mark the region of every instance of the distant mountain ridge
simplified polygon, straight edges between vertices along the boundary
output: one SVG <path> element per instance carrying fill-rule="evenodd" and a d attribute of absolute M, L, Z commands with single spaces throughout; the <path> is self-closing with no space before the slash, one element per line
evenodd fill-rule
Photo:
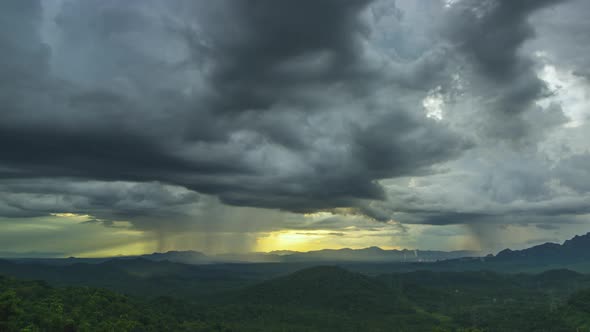
<path fill-rule="evenodd" d="M 42 262 L 57 265 L 71 264 L 80 262 L 89 263 L 100 263 L 112 259 L 123 259 L 141 258 L 153 261 L 168 261 L 177 263 L 192 264 L 239 263 L 318 263 L 360 262 L 381 263 L 424 262 L 434 262 L 442 260 L 481 256 L 481 252 L 465 250 L 452 251 L 419 250 L 401 249 L 386 250 L 375 246 L 361 249 L 344 248 L 340 249 L 326 249 L 304 252 L 285 250 L 281 250 L 269 252 L 232 253 L 211 255 L 192 250 L 182 251 L 155 252 L 150 254 L 123 256 L 95 258 L 78 258 L 74 257 L 64 258 L 29 257 L 4 257 L 11 260 L 26 262 Z"/>
<path fill-rule="evenodd" d="M 378 247 L 367 247 L 369 248 L 357 249 L 344 248 L 342 249 L 326 249 L 306 252 L 288 251 L 277 251 L 268 253 L 224 254 L 209 256 L 199 252 L 193 251 L 171 251 L 164 253 L 156 253 L 139 256 L 142 258 L 158 261 L 168 260 L 174 262 L 192 264 L 253 262 L 296 263 L 315 262 L 321 263 L 328 262 L 370 262 L 374 263 L 385 262 L 432 262 L 440 260 L 479 256 L 481 252 L 473 251 L 452 251 L 448 252 L 444 251 L 412 250 L 405 249 L 401 250 L 385 250 Z"/>
<path fill-rule="evenodd" d="M 430 262 L 449 259 L 478 256 L 482 253 L 475 251 L 448 251 L 410 250 L 406 249 L 400 250 L 385 250 L 378 247 L 369 247 L 361 249 L 351 249 L 347 248 L 341 249 L 328 249 L 298 253 L 283 256 L 284 261 L 289 262 L 303 262 L 307 261 L 330 262 L 350 261 L 369 262 Z"/>
<path fill-rule="evenodd" d="M 173 262 L 191 264 L 224 263 L 258 263 L 262 262 L 285 263 L 328 263 L 351 262 L 384 263 L 425 263 L 449 260 L 465 259 L 469 261 L 473 259 L 482 259 L 488 262 L 525 262 L 529 264 L 555 264 L 574 263 L 582 261 L 590 261 L 590 232 L 584 235 L 578 235 L 560 244 L 550 242 L 520 250 L 504 249 L 496 254 L 482 258 L 482 252 L 465 250 L 455 251 L 411 250 L 407 249 L 397 250 L 386 250 L 375 246 L 361 249 L 327 249 L 303 252 L 283 250 L 266 253 L 258 252 L 243 254 L 225 254 L 209 256 L 197 251 L 171 251 L 164 253 L 156 253 L 139 256 L 146 259 L 157 261 L 167 260 Z"/>
<path fill-rule="evenodd" d="M 581 270 L 590 270 L 590 233 L 573 237 L 562 244 L 552 243 L 547 243 L 520 250 L 505 249 L 494 255 L 483 256 L 481 252 L 475 251 L 450 251 L 412 250 L 405 249 L 399 250 L 385 250 L 378 247 L 371 247 L 360 249 L 328 249 L 305 252 L 284 250 L 269 252 L 256 252 L 240 254 L 229 254 L 209 255 L 196 251 L 171 251 L 162 253 L 158 252 L 136 256 L 126 256 L 95 258 L 77 258 L 73 257 L 65 258 L 5 258 L 11 261 L 29 263 L 41 263 L 53 265 L 69 265 L 79 263 L 97 264 L 114 259 L 126 261 L 139 258 L 155 262 L 168 262 L 199 265 L 208 264 L 247 263 L 286 263 L 309 264 L 339 264 L 372 263 L 379 264 L 400 263 L 402 270 L 423 269 L 445 270 L 504 269 L 537 271 L 546 267 L 553 269 L 558 268 L 567 268 Z"/>
<path fill-rule="evenodd" d="M 164 253 L 160 253 L 156 252 L 151 254 L 146 254 L 138 257 L 154 261 L 168 261 L 172 262 L 189 264 L 202 263 L 207 263 L 211 262 L 210 257 L 200 252 L 191 250 L 189 251 L 169 251 Z"/>
<path fill-rule="evenodd" d="M 501 251 L 495 256 L 486 258 L 486 260 L 495 261 L 524 261 L 538 263 L 563 263 L 590 260 L 590 233 L 583 235 L 578 235 L 566 241 L 562 244 L 552 243 L 546 243 L 521 250 L 517 250 L 505 249 Z"/>

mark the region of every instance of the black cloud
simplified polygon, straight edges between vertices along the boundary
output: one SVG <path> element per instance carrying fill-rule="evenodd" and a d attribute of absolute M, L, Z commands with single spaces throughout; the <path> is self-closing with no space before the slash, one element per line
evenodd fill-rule
<path fill-rule="evenodd" d="M 587 145 L 578 141 L 576 149 L 549 154 L 543 148 L 553 132 L 568 136 L 566 105 L 539 106 L 538 100 L 550 96 L 546 83 L 537 74 L 540 65 L 526 47 L 538 30 L 534 16 L 562 0 L 462 0 L 445 9 L 443 1 L 424 1 L 414 7 L 420 14 L 405 15 L 394 1 L 349 0 L 154 1 L 65 1 L 54 16 L 48 15 L 49 2 L 8 0 L 0 3 L 0 216 L 31 217 L 61 212 L 89 214 L 105 223 L 127 218 L 140 228 L 165 228 L 172 218 L 193 223 L 204 197 L 215 196 L 224 204 L 302 212 L 325 210 L 364 214 L 376 220 L 434 224 L 534 223 L 549 224 L 552 217 L 574 222 L 587 211 L 583 202 L 589 191 Z M 434 95 L 441 104 L 442 119 L 427 118 L 423 98 Z M 570 59 L 579 73 L 586 59 Z M 386 15 L 394 15 L 394 24 L 388 25 Z M 412 7 L 409 1 L 397 1 L 400 6 Z M 389 8 L 382 17 L 378 8 Z M 373 29 L 382 29 L 380 38 Z"/>
<path fill-rule="evenodd" d="M 325 0 L 320 1 L 306 0 L 295 2 L 284 0 L 255 0 L 251 1 L 224 1 L 198 6 L 205 16 L 220 10 L 224 14 L 222 22 L 215 16 L 202 20 L 209 24 L 202 27 L 208 46 L 206 54 L 212 68 L 208 74 L 214 93 L 213 107 L 229 111 L 242 111 L 268 109 L 274 104 L 281 102 L 300 104 L 300 91 L 326 87 L 332 84 L 348 84 L 358 90 L 365 88 L 371 77 L 363 77 L 373 75 L 362 61 L 362 38 L 368 29 L 359 18 L 359 12 L 369 5 L 372 0 L 353 0 L 349 1 Z"/>
<path fill-rule="evenodd" d="M 524 43 L 535 36 L 535 30 L 529 21 L 532 14 L 546 7 L 564 2 L 564 0 L 515 1 L 499 0 L 464 0 L 456 3 L 448 13 L 444 27 L 443 34 L 473 68 L 480 82 L 472 91 L 489 105 L 490 110 L 482 116 L 486 121 L 482 128 L 482 133 L 492 136 L 513 140 L 526 139 L 532 130 L 529 122 L 523 119 L 524 114 L 536 106 L 534 102 L 549 93 L 545 82 L 538 78 L 535 69 L 535 64 L 529 55 L 523 55 L 521 51 Z"/>
<path fill-rule="evenodd" d="M 155 3 L 66 2 L 54 22 L 57 40 L 46 46 L 40 35 L 41 7 L 38 1 L 28 1 L 19 8 L 11 1 L 2 4 L 4 16 L 19 17 L 10 28 L 22 34 L 14 41 L 4 35 L 0 44 L 15 55 L 3 56 L 1 71 L 12 69 L 24 84 L 4 78 L 0 84 L 7 87 L 1 98 L 0 149 L 4 152 L 0 167 L 0 177 L 12 181 L 56 177 L 67 183 L 71 179 L 146 182 L 155 181 L 182 186 L 198 192 L 216 195 L 227 204 L 307 211 L 354 206 L 359 199 L 384 199 L 383 192 L 375 180 L 425 171 L 430 165 L 456 157 L 466 145 L 448 128 L 401 106 L 375 102 L 379 98 L 374 88 L 385 81 L 385 75 L 377 71 L 367 57 L 364 40 L 369 30 L 360 15 L 371 1 L 253 1 L 187 2 L 178 0 L 165 8 L 178 21 L 153 18 Z M 88 210 L 95 206 L 103 210 L 105 204 L 90 195 Z M 169 48 L 168 53 L 158 51 L 160 39 Z M 113 203 L 114 214 L 126 212 Z M 23 60 L 31 66 L 16 66 Z"/>

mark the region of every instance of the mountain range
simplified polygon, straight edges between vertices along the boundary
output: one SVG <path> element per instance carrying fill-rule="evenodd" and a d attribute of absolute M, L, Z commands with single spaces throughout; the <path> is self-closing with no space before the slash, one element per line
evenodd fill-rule
<path fill-rule="evenodd" d="M 227 254 L 209 255 L 196 251 L 170 251 L 162 253 L 157 252 L 138 256 L 125 256 L 98 258 L 48 258 L 44 257 L 32 258 L 12 258 L 11 261 L 32 263 L 36 262 L 54 265 L 69 265 L 77 263 L 103 263 L 115 258 L 119 260 L 142 259 L 157 262 L 169 262 L 199 265 L 238 263 L 278 263 L 301 264 L 349 264 L 362 263 L 385 264 L 400 264 L 404 267 L 395 270 L 413 270 L 423 268 L 447 270 L 468 270 L 479 269 L 504 270 L 507 265 L 522 271 L 527 266 L 531 267 L 572 268 L 578 270 L 590 270 L 590 233 L 583 235 L 575 236 L 562 244 L 552 243 L 546 243 L 521 250 L 504 249 L 496 254 L 483 257 L 482 252 L 474 251 L 460 251 L 400 250 L 385 250 L 378 247 L 372 247 L 361 249 L 328 249 L 306 252 L 288 251 L 258 252 L 239 254 Z"/>
<path fill-rule="evenodd" d="M 448 251 L 410 250 L 406 249 L 400 250 L 385 250 L 378 247 L 368 247 L 370 248 L 356 249 L 345 248 L 341 249 L 328 249 L 304 252 L 290 251 L 278 251 L 267 253 L 258 252 L 242 254 L 223 254 L 210 256 L 196 251 L 171 251 L 163 253 L 156 253 L 139 256 L 142 258 L 157 261 L 167 260 L 173 262 L 189 264 L 232 263 L 305 263 L 309 262 L 326 263 L 351 262 L 389 263 L 410 262 L 433 262 L 441 260 L 452 259 L 464 257 L 476 257 L 482 254 L 476 251 Z"/>
<path fill-rule="evenodd" d="M 571 239 L 567 240 L 562 244 L 552 243 L 549 242 L 521 250 L 514 250 L 507 249 L 503 250 L 493 257 L 487 257 L 494 261 L 523 261 L 543 263 L 544 262 L 576 262 L 590 259 L 590 233 L 583 235 L 578 235 Z"/>
<path fill-rule="evenodd" d="M 173 262 L 192 264 L 215 263 L 238 263 L 242 262 L 259 263 L 269 262 L 276 263 L 341 263 L 345 262 L 386 263 L 432 263 L 450 260 L 460 260 L 464 261 L 477 260 L 483 260 L 489 262 L 525 262 L 529 264 L 553 264 L 574 263 L 590 260 L 590 233 L 579 235 L 567 240 L 563 244 L 553 243 L 546 243 L 521 250 L 504 249 L 495 255 L 482 256 L 482 252 L 465 250 L 461 251 L 442 251 L 420 250 L 385 250 L 378 247 L 371 247 L 360 249 L 345 248 L 341 249 L 328 249 L 304 252 L 290 251 L 276 251 L 268 253 L 226 254 L 211 256 L 195 251 L 171 251 L 164 253 L 156 253 L 139 256 L 146 259 L 157 261 L 167 260 Z"/>

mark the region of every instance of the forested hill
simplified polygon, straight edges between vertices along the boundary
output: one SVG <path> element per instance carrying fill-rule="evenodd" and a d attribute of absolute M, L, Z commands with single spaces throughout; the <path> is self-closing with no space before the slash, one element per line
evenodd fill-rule
<path fill-rule="evenodd" d="M 90 287 L 55 287 L 40 281 L 24 281 L 0 276 L 0 331 L 217 331 L 369 331 L 504 332 L 546 331 L 551 332 L 590 332 L 590 280 L 588 276 L 568 271 L 551 271 L 535 275 L 507 275 L 490 272 L 416 272 L 370 277 L 335 267 L 315 267 L 238 289 L 222 291 L 208 296 L 181 299 L 173 294 L 169 296 L 128 296 L 112 291 Z"/>

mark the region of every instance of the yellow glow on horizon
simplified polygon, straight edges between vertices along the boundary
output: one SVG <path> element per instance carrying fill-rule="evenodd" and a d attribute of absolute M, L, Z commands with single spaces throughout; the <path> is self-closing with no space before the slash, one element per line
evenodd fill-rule
<path fill-rule="evenodd" d="M 322 211 L 307 213 L 302 214 L 305 218 L 314 219 L 321 219 L 326 218 L 337 215 L 345 216 L 346 215 L 354 215 L 358 214 L 356 209 L 352 208 L 335 208 L 329 211 Z"/>
<path fill-rule="evenodd" d="M 57 217 L 64 218 L 89 218 L 92 216 L 85 214 L 67 213 L 51 213 L 50 215 Z"/>
<path fill-rule="evenodd" d="M 318 212 L 305 213 L 302 215 L 306 218 L 325 218 L 329 217 L 333 215 L 333 213 L 329 212 L 322 211 Z"/>
<path fill-rule="evenodd" d="M 148 241 L 144 242 L 136 242 L 108 248 L 85 252 L 79 253 L 73 256 L 83 258 L 97 258 L 108 257 L 125 256 L 140 255 L 152 252 L 155 245 L 154 243 Z"/>
<path fill-rule="evenodd" d="M 277 232 L 273 232 L 264 237 L 259 237 L 257 240 L 257 246 L 256 251 L 268 252 L 276 250 L 311 251 L 326 245 L 326 238 L 329 238 L 329 232 L 316 231 L 312 232 L 284 231 L 279 231 Z"/>
<path fill-rule="evenodd" d="M 401 247 L 389 243 L 389 237 L 385 236 L 383 238 L 372 236 L 364 236 L 369 233 L 361 231 L 348 231 L 344 234 L 327 230 L 301 231 L 291 230 L 283 230 L 270 233 L 257 238 L 256 251 L 263 252 L 268 252 L 278 250 L 288 250 L 305 252 L 310 251 L 326 249 L 340 249 L 344 248 L 359 249 L 375 246 L 388 250 L 395 249 L 402 249 Z"/>

